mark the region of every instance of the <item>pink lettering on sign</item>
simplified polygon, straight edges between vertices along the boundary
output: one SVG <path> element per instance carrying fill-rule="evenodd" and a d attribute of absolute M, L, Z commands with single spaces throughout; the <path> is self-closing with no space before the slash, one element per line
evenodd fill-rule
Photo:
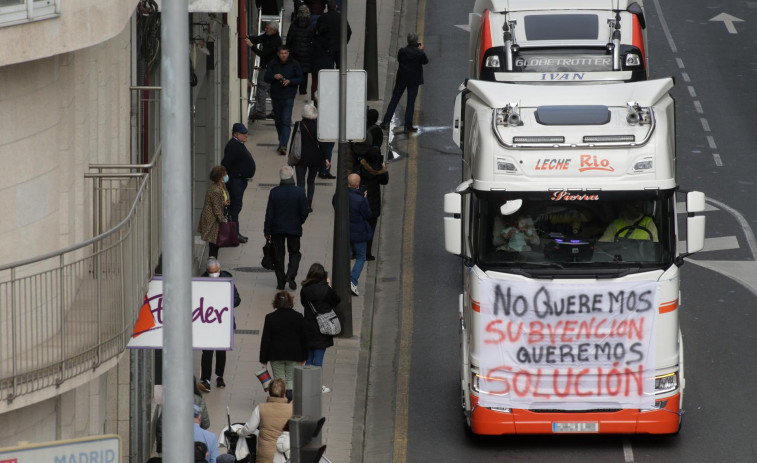
<path fill-rule="evenodd" d="M 571 159 L 540 159 L 536 161 L 535 169 L 536 171 L 544 170 L 548 171 L 563 170 L 568 170 L 570 165 Z"/>
<path fill-rule="evenodd" d="M 576 194 L 572 194 L 566 191 L 555 191 L 552 195 L 551 200 L 556 201 L 594 201 L 599 200 L 599 195 Z"/>
<path fill-rule="evenodd" d="M 594 170 L 610 172 L 614 172 L 614 168 L 610 165 L 610 161 L 605 158 L 601 159 L 594 155 L 580 155 L 580 165 L 579 172 L 590 171 Z"/>

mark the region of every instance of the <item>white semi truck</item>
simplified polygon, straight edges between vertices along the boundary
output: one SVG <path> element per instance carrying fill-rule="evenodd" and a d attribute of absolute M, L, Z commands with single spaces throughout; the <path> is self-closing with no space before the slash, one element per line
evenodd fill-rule
<path fill-rule="evenodd" d="M 561 84 L 543 85 L 467 80 L 456 97 L 452 137 L 463 152 L 463 182 L 444 198 L 444 229 L 446 250 L 462 258 L 464 273 L 463 291 L 459 298 L 462 405 L 467 426 L 475 434 L 568 433 L 675 433 L 679 430 L 685 380 L 682 336 L 679 329 L 680 296 L 680 270 L 684 257 L 703 248 L 705 198 L 701 192 L 679 193 L 676 178 L 674 102 L 668 92 L 673 86 L 672 78 L 628 83 Z M 685 217 L 686 237 L 682 240 L 677 219 Z"/>
<path fill-rule="evenodd" d="M 642 0 L 576 0 L 568 2 L 560 0 L 477 0 L 469 17 L 471 59 L 469 78 L 494 81 L 571 81 L 598 80 L 631 81 L 645 80 L 648 75 L 646 51 L 646 23 Z"/>

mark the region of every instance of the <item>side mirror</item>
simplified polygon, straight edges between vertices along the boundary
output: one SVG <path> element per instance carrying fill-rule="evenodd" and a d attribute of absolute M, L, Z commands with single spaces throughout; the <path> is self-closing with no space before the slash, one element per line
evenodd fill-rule
<path fill-rule="evenodd" d="M 455 192 L 453 193 L 448 193 L 444 195 L 444 213 L 453 215 L 444 217 L 444 232 L 445 250 L 450 253 L 458 256 L 462 254 L 462 194 Z"/>

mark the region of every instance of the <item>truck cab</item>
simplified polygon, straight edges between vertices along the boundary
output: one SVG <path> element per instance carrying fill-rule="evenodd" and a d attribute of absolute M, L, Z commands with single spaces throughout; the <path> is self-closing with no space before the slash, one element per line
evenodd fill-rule
<path fill-rule="evenodd" d="M 466 422 L 476 434 L 553 433 L 675 433 L 679 430 L 685 381 L 682 337 L 678 319 L 681 309 L 679 268 L 686 256 L 704 247 L 704 194 L 697 192 L 680 193 L 676 182 L 675 117 L 671 78 L 628 83 L 558 84 L 518 84 L 471 80 L 462 85 L 455 104 L 453 139 L 463 152 L 463 182 L 444 198 L 445 249 L 462 258 L 464 279 L 458 307 L 461 324 L 461 396 Z M 678 217 L 685 217 L 686 235 L 683 239 Z"/>
<path fill-rule="evenodd" d="M 623 81 L 627 82 L 645 80 L 648 76 L 646 52 L 646 22 L 642 0 L 583 0 L 566 3 L 559 0 L 477 0 L 469 18 L 471 59 L 469 77 L 480 80 L 519 82 L 527 81 L 540 82 Z"/>

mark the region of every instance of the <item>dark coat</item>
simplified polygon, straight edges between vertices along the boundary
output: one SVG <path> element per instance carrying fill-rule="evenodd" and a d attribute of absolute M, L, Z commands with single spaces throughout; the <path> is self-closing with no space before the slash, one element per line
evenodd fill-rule
<path fill-rule="evenodd" d="M 266 315 L 264 323 L 261 341 L 259 359 L 262 364 L 271 361 L 285 360 L 292 361 L 303 361 L 307 359 L 307 348 L 305 342 L 304 322 L 303 317 L 299 312 L 289 308 L 279 308 Z"/>
<path fill-rule="evenodd" d="M 329 11 L 318 18 L 316 25 L 317 35 L 327 38 L 328 50 L 329 54 L 335 62 L 339 62 L 340 48 L 341 13 L 334 11 Z M 351 28 L 348 23 L 347 28 L 347 38 L 346 42 L 349 42 L 352 33 Z"/>
<path fill-rule="evenodd" d="M 243 178 L 247 179 L 251 178 L 255 175 L 256 169 L 255 162 L 251 154 L 242 142 L 233 137 L 226 145 L 224 149 L 224 156 L 221 163 L 225 168 L 230 178 Z"/>
<path fill-rule="evenodd" d="M 272 189 L 270 192 L 267 204 L 264 226 L 264 236 L 283 234 L 302 236 L 302 225 L 308 217 L 308 205 L 305 190 L 297 186 L 291 181 L 282 181 L 282 184 Z"/>
<path fill-rule="evenodd" d="M 400 49 L 397 55 L 398 65 L 398 69 L 396 78 L 397 82 L 401 82 L 409 86 L 419 85 L 423 85 L 423 65 L 429 63 L 428 58 L 423 50 L 420 50 L 417 45 L 409 45 Z"/>
<path fill-rule="evenodd" d="M 383 159 L 378 148 L 372 147 L 369 155 L 360 161 L 360 169 L 361 183 L 367 192 L 367 197 L 372 213 L 372 218 L 380 217 L 381 209 L 381 192 L 380 185 L 384 185 L 388 184 L 389 178 L 387 169 L 383 165 Z"/>
<path fill-rule="evenodd" d="M 262 9 L 261 13 L 264 15 L 278 15 L 283 8 L 283 0 L 256 0 L 256 7 Z"/>
<path fill-rule="evenodd" d="M 321 15 L 325 12 L 325 8 L 326 4 L 325 0 L 303 0 L 303 3 L 309 8 L 311 15 Z"/>
<path fill-rule="evenodd" d="M 297 17 L 290 26 L 287 35 L 286 44 L 289 48 L 292 57 L 299 62 L 303 73 L 307 73 L 311 72 L 311 51 L 312 47 L 311 43 L 315 33 L 315 28 L 310 22 L 309 18 Z"/>
<path fill-rule="evenodd" d="M 308 349 L 324 349 L 333 346 L 333 336 L 321 334 L 318 327 L 316 316 L 311 308 L 310 304 L 311 302 L 317 313 L 326 313 L 336 307 L 340 302 L 340 298 L 334 289 L 329 286 L 325 281 L 312 281 L 301 287 L 301 302 L 303 306 L 303 311 L 305 323 L 305 336 Z"/>
<path fill-rule="evenodd" d="M 272 99 L 293 99 L 297 96 L 298 85 L 302 82 L 303 78 L 302 70 L 300 64 L 294 59 L 290 55 L 286 61 L 282 62 L 279 60 L 278 56 L 268 64 L 264 80 L 271 84 L 270 91 L 270 95 Z M 281 74 L 285 79 L 290 81 L 288 86 L 284 86 L 282 82 L 273 78 L 277 74 Z"/>
<path fill-rule="evenodd" d="M 270 35 L 264 33 L 257 36 L 252 36 L 248 37 L 254 45 L 260 44 L 261 48 L 253 47 L 251 48 L 254 53 L 260 56 L 260 67 L 265 69 L 268 64 L 276 55 L 278 49 L 282 44 L 282 40 L 280 35 L 278 32 L 274 34 Z"/>
<path fill-rule="evenodd" d="M 326 36 L 321 36 L 316 33 L 311 43 L 311 72 L 316 73 L 322 69 L 334 69 L 336 62 L 329 52 L 329 38 Z"/>
<path fill-rule="evenodd" d="M 301 156 L 300 161 L 295 165 L 303 167 L 310 167 L 316 169 L 320 169 L 325 159 L 325 153 L 320 147 L 317 137 L 317 120 L 313 119 L 306 119 L 304 118 L 295 124 L 292 134 L 292 140 L 296 136 L 301 136 Z"/>
<path fill-rule="evenodd" d="M 372 217 L 371 209 L 368 200 L 359 189 L 348 188 L 349 205 L 350 237 L 350 243 L 368 242 L 373 236 L 373 232 L 367 220 Z"/>

